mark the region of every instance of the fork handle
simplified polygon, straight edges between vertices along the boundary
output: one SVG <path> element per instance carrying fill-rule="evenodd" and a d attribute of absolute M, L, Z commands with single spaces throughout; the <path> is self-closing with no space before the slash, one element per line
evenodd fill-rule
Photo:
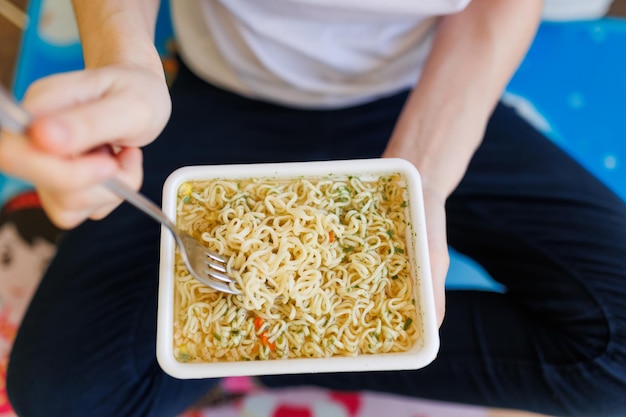
<path fill-rule="evenodd" d="M 176 231 L 177 227 L 173 223 L 154 202 L 149 199 L 139 192 L 133 189 L 125 183 L 117 178 L 113 177 L 103 183 L 103 185 L 115 194 L 128 202 L 158 222 L 162 223 L 176 235 Z M 95 153 L 103 153 L 111 155 L 114 155 L 113 147 L 109 143 L 98 147 L 90 152 Z"/>
<path fill-rule="evenodd" d="M 0 128 L 16 133 L 24 133 L 27 127 L 30 123 L 30 114 L 18 105 L 7 90 L 0 84 Z"/>
<path fill-rule="evenodd" d="M 104 182 L 104 185 L 111 191 L 151 217 L 158 222 L 162 223 L 175 234 L 176 227 L 173 223 L 154 202 L 116 178 L 112 178 Z"/>

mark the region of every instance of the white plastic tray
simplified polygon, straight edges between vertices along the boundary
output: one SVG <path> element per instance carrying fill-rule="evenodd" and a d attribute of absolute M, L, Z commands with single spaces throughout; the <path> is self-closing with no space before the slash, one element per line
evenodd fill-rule
<path fill-rule="evenodd" d="M 409 196 L 409 228 L 407 232 L 407 252 L 411 258 L 412 275 L 416 282 L 414 295 L 423 332 L 411 350 L 400 353 L 368 354 L 351 357 L 280 359 L 233 362 L 199 363 L 182 363 L 176 360 L 173 351 L 174 286 L 174 263 L 175 243 L 170 233 L 164 228 L 161 234 L 159 298 L 158 303 L 157 358 L 162 369 L 172 376 L 183 379 L 252 375 L 388 370 L 401 370 L 418 369 L 427 365 L 435 358 L 439 348 L 439 340 L 430 270 L 420 175 L 412 164 L 402 159 L 383 158 L 379 159 L 291 163 L 206 166 L 192 166 L 178 169 L 168 177 L 163 190 L 163 209 L 170 219 L 175 219 L 178 187 L 185 182 L 194 180 L 266 178 L 277 179 L 325 177 L 330 174 L 335 178 L 355 176 L 365 179 L 397 173 L 403 176 L 406 182 Z"/>

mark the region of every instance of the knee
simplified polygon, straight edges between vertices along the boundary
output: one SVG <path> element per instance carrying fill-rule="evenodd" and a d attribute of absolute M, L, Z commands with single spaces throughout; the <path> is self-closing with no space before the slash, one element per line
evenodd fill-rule
<path fill-rule="evenodd" d="M 17 415 L 21 417 L 40 417 L 58 415 L 72 416 L 77 415 L 89 415 L 88 410 L 81 414 L 73 413 L 70 402 L 72 397 L 71 393 L 68 389 L 68 383 L 63 374 L 53 373 L 49 367 L 44 366 L 35 359 L 31 361 L 14 349 L 9 361 L 6 379 L 6 388 L 9 401 Z"/>
<path fill-rule="evenodd" d="M 18 355 L 12 354 L 9 363 L 6 379 L 6 388 L 9 401 L 17 415 L 25 417 L 47 416 L 51 415 L 49 410 L 44 409 L 45 405 L 49 402 L 49 393 L 41 389 L 42 381 L 48 381 L 55 380 L 40 370 L 34 370 L 24 361 Z"/>
<path fill-rule="evenodd" d="M 624 396 L 624 387 L 626 387 L 626 333 L 619 331 L 613 333 L 604 352 L 594 358 L 561 367 L 553 367 L 552 370 L 559 374 L 557 378 L 550 378 L 552 390 L 562 407 L 560 414 L 578 416 L 608 417 L 626 416 L 626 396 Z"/>
<path fill-rule="evenodd" d="M 68 361 L 66 355 L 60 355 L 55 359 L 54 355 L 40 352 L 45 349 L 40 343 L 37 349 L 17 343 L 14 347 L 9 360 L 6 381 L 6 388 L 9 401 L 14 410 L 19 417 L 80 416 L 102 416 L 108 414 L 101 414 L 98 410 L 103 407 L 97 403 L 103 398 L 98 395 L 96 378 L 88 371 L 84 372 Z"/>

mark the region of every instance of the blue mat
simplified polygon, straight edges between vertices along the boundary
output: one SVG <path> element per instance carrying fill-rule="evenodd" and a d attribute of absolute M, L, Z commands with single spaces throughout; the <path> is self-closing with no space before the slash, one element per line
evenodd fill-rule
<path fill-rule="evenodd" d="M 526 57 L 507 88 L 504 100 L 513 105 L 539 129 L 626 200 L 626 19 L 606 19 L 576 22 L 542 23 L 535 40 Z M 473 261 L 451 250 L 451 265 L 446 284 L 448 288 L 469 288 L 502 291 L 503 287 L 491 280 L 482 268 Z"/>
<path fill-rule="evenodd" d="M 626 124 L 624 99 L 626 95 L 626 19 L 607 19 L 593 21 L 542 23 L 535 40 L 524 61 L 506 89 L 504 100 L 512 104 L 540 130 L 578 160 L 626 201 Z M 30 26 L 25 32 L 15 80 L 14 91 L 17 97 L 22 97 L 28 85 L 38 78 L 53 73 L 79 69 L 83 66 L 79 40 L 70 40 L 63 45 L 47 43 L 41 35 L 42 0 L 32 0 L 29 6 Z M 448 288 L 472 288 L 502 291 L 502 287 L 492 281 L 484 271 L 471 260 L 451 250 L 452 259 L 447 284 Z M 165 53 L 172 32 L 167 2 L 163 2 L 156 35 L 157 46 Z M 30 185 L 0 175 L 0 203 Z"/>
<path fill-rule="evenodd" d="M 547 135 L 570 153 L 626 200 L 626 19 L 604 19 L 599 21 L 571 23 L 544 23 L 540 28 L 537 39 L 507 89 L 511 93 L 525 97 L 543 117 L 548 126 L 544 130 Z"/>

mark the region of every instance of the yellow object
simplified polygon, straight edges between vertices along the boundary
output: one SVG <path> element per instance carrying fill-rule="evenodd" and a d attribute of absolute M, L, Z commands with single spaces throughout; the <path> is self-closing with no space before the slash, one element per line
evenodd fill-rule
<path fill-rule="evenodd" d="M 191 184 L 187 183 L 183 183 L 180 187 L 179 190 L 179 194 L 182 196 L 187 196 L 191 195 L 192 191 L 192 187 Z"/>

